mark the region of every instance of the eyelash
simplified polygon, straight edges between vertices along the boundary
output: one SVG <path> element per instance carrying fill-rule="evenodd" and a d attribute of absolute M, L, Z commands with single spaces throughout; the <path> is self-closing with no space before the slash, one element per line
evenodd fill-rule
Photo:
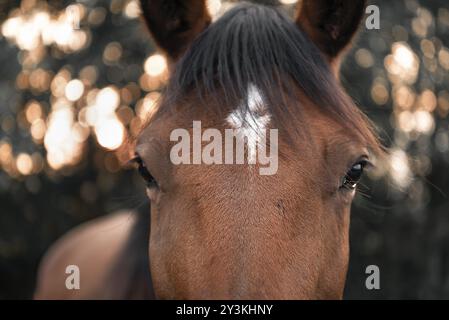
<path fill-rule="evenodd" d="M 342 183 L 341 184 L 340 189 L 352 190 L 356 189 L 357 185 L 362 177 L 364 172 L 364 169 L 368 166 L 372 164 L 366 159 L 362 159 L 357 162 L 347 171 L 345 175 L 342 179 Z M 131 162 L 137 164 L 137 170 L 138 172 L 144 180 L 148 188 L 157 187 L 157 182 L 148 170 L 140 156 L 137 156 L 130 161 Z M 349 173 L 358 165 L 360 165 L 360 169 L 358 169 L 360 173 L 355 179 L 350 177 Z"/>
<path fill-rule="evenodd" d="M 140 157 L 141 156 L 136 156 L 135 158 L 130 161 L 134 162 L 137 166 L 137 170 L 140 175 L 144 180 L 148 188 L 155 187 L 157 187 L 157 183 L 155 179 L 151 174 Z"/>
<path fill-rule="evenodd" d="M 370 165 L 369 161 L 367 159 L 363 159 L 361 160 L 360 160 L 354 164 L 352 166 L 346 173 L 342 179 L 342 183 L 341 184 L 340 189 L 345 189 L 351 191 L 356 189 L 358 184 L 363 176 L 364 170 L 368 165 Z M 356 166 L 361 166 L 359 167 L 355 169 Z"/>

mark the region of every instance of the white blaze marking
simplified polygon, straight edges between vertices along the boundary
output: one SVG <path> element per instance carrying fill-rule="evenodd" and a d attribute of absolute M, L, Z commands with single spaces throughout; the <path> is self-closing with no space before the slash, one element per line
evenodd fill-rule
<path fill-rule="evenodd" d="M 266 105 L 260 90 L 254 84 L 250 83 L 247 90 L 247 95 L 245 103 L 246 103 L 249 109 L 245 112 L 244 106 L 239 106 L 227 117 L 227 121 L 231 126 L 233 128 L 238 130 L 238 135 L 242 138 L 247 137 L 248 153 L 248 163 L 255 163 L 257 152 L 257 146 L 259 143 L 259 136 L 261 132 L 264 132 L 271 119 L 271 115 L 268 114 Z"/>

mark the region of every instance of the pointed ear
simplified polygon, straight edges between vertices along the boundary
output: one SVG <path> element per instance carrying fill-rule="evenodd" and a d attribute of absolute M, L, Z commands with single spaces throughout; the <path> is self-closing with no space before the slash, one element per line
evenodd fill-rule
<path fill-rule="evenodd" d="M 297 23 L 325 55 L 331 64 L 338 63 L 337 59 L 348 45 L 356 32 L 358 28 L 365 11 L 366 0 L 302 0 L 296 19 Z"/>
<path fill-rule="evenodd" d="M 206 0 L 140 0 L 143 16 L 150 31 L 157 45 L 167 54 L 170 59 L 175 60 L 181 56 L 192 42 L 211 22 L 211 18 L 208 12 L 206 4 Z"/>

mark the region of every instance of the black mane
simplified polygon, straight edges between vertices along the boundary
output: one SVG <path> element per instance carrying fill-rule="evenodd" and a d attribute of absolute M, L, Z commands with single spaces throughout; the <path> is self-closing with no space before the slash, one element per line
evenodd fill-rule
<path fill-rule="evenodd" d="M 218 91 L 222 94 L 225 101 L 214 105 L 218 107 L 223 104 L 245 106 L 242 102 L 247 92 L 248 84 L 252 83 L 263 93 L 274 122 L 284 123 L 286 119 L 298 118 L 302 108 L 299 103 L 287 103 L 287 101 L 298 101 L 298 97 L 292 96 L 299 88 L 306 97 L 316 105 L 323 109 L 339 122 L 349 129 L 357 132 L 373 144 L 375 139 L 369 122 L 348 96 L 344 93 L 333 74 L 324 56 L 297 24 L 278 8 L 255 4 L 243 3 L 230 10 L 205 30 L 194 42 L 182 58 L 176 64 L 166 92 L 166 99 L 178 99 L 195 90 L 201 97 L 217 97 Z"/>

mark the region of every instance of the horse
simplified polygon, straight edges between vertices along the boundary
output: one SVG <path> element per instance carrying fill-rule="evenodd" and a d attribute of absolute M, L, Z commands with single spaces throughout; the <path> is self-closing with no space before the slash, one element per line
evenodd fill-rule
<path fill-rule="evenodd" d="M 170 76 L 157 108 L 134 141 L 132 159 L 145 184 L 151 207 L 134 215 L 125 213 L 105 217 L 77 228 L 57 242 L 41 262 L 35 295 L 37 299 L 75 298 L 84 299 L 342 299 L 349 259 L 350 207 L 363 172 L 383 150 L 373 125 L 342 89 L 338 76 L 341 63 L 355 36 L 364 15 L 366 1 L 302 0 L 293 19 L 277 7 L 251 3 L 240 3 L 212 22 L 205 0 L 141 0 L 142 16 L 157 46 L 167 56 Z M 171 134 L 178 129 L 193 133 L 195 121 L 201 121 L 202 126 L 224 134 L 228 128 L 247 133 L 244 154 L 250 154 L 249 140 L 267 130 L 277 130 L 279 140 L 267 142 L 266 151 L 277 149 L 277 169 L 270 174 L 261 174 L 259 159 L 251 163 L 173 163 L 170 153 L 176 143 Z M 81 271 L 80 290 L 66 290 L 66 265 L 77 265 Z"/>

